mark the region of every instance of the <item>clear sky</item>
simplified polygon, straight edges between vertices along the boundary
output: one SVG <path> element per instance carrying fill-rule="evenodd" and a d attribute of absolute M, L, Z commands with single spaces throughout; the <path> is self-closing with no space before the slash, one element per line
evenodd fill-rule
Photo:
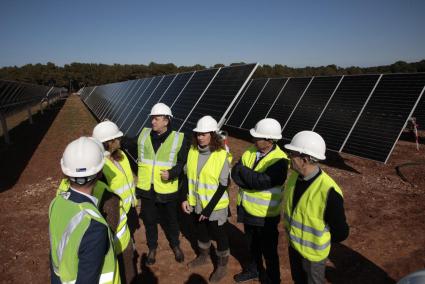
<path fill-rule="evenodd" d="M 0 66 L 8 66 L 51 62 L 60 65 L 76 62 L 113 64 L 148 64 L 153 61 L 159 63 L 173 63 L 177 65 L 187 65 L 200 64 L 208 66 L 218 63 L 228 64 L 234 62 L 258 62 L 262 64 L 283 64 L 293 67 L 316 66 L 334 64 L 344 67 L 351 66 L 371 66 L 391 64 L 398 60 L 410 62 L 425 59 L 425 0 L 368 0 L 303 1 L 219 0 L 130 1 L 54 0 L 0 0 Z"/>

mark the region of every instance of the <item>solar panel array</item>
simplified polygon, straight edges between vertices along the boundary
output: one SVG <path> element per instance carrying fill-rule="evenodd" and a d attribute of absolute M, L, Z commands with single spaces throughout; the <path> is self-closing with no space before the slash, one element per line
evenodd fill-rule
<path fill-rule="evenodd" d="M 44 99 L 52 99 L 59 96 L 63 90 L 59 88 L 38 85 L 18 82 L 12 81 L 0 80 L 0 111 L 2 115 L 6 117 L 12 114 L 20 111 L 28 107 L 39 103 Z"/>
<path fill-rule="evenodd" d="M 425 112 L 418 103 L 424 104 L 425 73 L 414 73 L 410 74 L 389 74 L 367 75 L 311 77 L 299 78 L 256 79 L 250 81 L 232 110 L 225 124 L 231 128 L 247 130 L 255 126 L 258 120 L 268 117 L 277 119 L 282 127 L 282 134 L 284 143 L 290 140 L 298 132 L 304 130 L 313 130 L 322 135 L 326 142 L 328 150 L 347 153 L 358 156 L 383 162 L 387 161 L 407 121 L 415 109 L 418 117 Z"/>
<path fill-rule="evenodd" d="M 207 69 L 206 70 L 167 75 L 83 88 L 80 92 L 81 99 L 100 121 L 107 119 L 115 122 L 127 137 L 136 137 L 144 127 L 150 127 L 149 113 L 154 104 L 162 102 L 170 106 L 173 114 L 171 125 L 172 129 L 188 133 L 192 131 L 198 119 L 205 115 L 211 115 L 222 125 L 228 112 L 258 66 L 257 64 L 246 64 L 235 66 Z"/>

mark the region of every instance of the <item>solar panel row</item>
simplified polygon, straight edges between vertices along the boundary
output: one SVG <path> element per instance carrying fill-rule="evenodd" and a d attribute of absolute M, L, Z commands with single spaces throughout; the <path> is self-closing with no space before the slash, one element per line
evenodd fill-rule
<path fill-rule="evenodd" d="M 416 113 L 424 113 L 423 106 L 417 106 L 423 94 L 425 86 L 425 73 L 405 74 L 366 75 L 344 76 L 333 76 L 301 78 L 257 79 L 251 81 L 244 91 L 240 99 L 231 112 L 225 125 L 246 130 L 254 126 L 257 121 L 263 118 L 268 117 L 277 119 L 281 123 L 284 141 L 288 141 L 298 132 L 304 130 L 314 130 L 323 136 L 329 150 L 347 153 L 379 161 L 386 162 L 409 118 L 416 108 Z"/>
<path fill-rule="evenodd" d="M 210 69 L 199 71 L 160 76 L 85 88 L 79 92 L 82 100 L 99 120 L 108 119 L 115 122 L 128 137 L 136 137 L 144 127 L 149 125 L 149 113 L 154 104 L 162 102 L 171 107 L 173 114 L 172 129 L 187 132 L 191 132 L 198 119 L 207 114 L 212 116 L 218 121 L 224 122 L 224 118 L 228 111 L 237 99 L 240 93 L 257 67 L 257 64 L 246 64 L 242 65 Z"/>

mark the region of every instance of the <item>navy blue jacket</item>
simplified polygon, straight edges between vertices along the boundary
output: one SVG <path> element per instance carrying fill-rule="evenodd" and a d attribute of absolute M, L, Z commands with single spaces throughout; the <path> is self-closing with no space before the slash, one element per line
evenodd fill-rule
<path fill-rule="evenodd" d="M 78 253 L 79 262 L 78 267 L 78 272 L 76 282 L 76 284 L 85 284 L 98 283 L 102 268 L 105 256 L 109 249 L 108 227 L 98 221 L 92 220 L 81 241 Z M 69 190 L 70 194 L 68 200 L 78 203 L 88 202 L 93 203 L 88 197 L 73 190 Z M 51 265 L 51 284 L 60 284 L 61 282 L 58 276 L 53 271 L 52 262 Z"/>

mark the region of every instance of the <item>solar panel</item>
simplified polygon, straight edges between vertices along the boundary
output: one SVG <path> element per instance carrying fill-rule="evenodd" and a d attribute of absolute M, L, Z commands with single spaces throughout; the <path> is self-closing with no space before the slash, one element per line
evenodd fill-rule
<path fill-rule="evenodd" d="M 154 77 L 149 83 L 149 84 L 143 93 L 140 97 L 138 97 L 137 101 L 133 106 L 131 110 L 128 114 L 126 119 L 125 119 L 123 123 L 123 127 L 122 131 L 127 135 L 130 137 L 133 137 L 137 135 L 136 131 L 137 131 L 136 127 L 138 126 L 134 124 L 136 118 L 138 114 L 143 108 L 144 105 L 150 97 L 155 90 L 158 85 L 163 78 L 164 77 L 160 76 L 158 77 Z"/>
<path fill-rule="evenodd" d="M 245 118 L 249 113 L 249 111 L 259 95 L 264 88 L 268 80 L 266 77 L 261 79 L 256 79 L 251 82 L 248 89 L 247 89 L 233 113 L 225 124 L 235 127 L 240 128 Z"/>
<path fill-rule="evenodd" d="M 101 119 L 107 119 L 111 120 L 111 118 L 117 111 L 120 106 L 124 100 L 128 99 L 128 97 L 130 94 L 132 89 L 136 84 L 137 80 L 126 81 L 123 85 L 122 89 L 120 89 L 110 96 L 112 97 L 111 103 L 108 107 L 101 115 Z"/>
<path fill-rule="evenodd" d="M 176 100 L 171 107 L 173 114 L 172 126 L 173 130 L 178 130 L 185 120 L 187 116 L 198 100 L 206 90 L 206 89 L 220 69 L 211 69 L 200 71 L 195 72 L 192 78 Z"/>
<path fill-rule="evenodd" d="M 311 77 L 303 77 L 299 78 L 289 78 L 284 89 L 278 97 L 267 116 L 267 117 L 277 119 L 283 128 L 294 109 L 297 104 L 305 91 L 308 87 L 312 79 Z"/>
<path fill-rule="evenodd" d="M 188 83 L 190 79 L 191 79 L 195 72 L 190 72 L 186 73 L 181 73 L 177 75 L 177 76 L 163 95 L 159 101 L 167 105 L 167 106 L 171 106 L 182 91 Z"/>
<path fill-rule="evenodd" d="M 150 111 L 153 106 L 157 103 L 162 96 L 167 90 L 170 86 L 173 81 L 176 77 L 175 73 L 174 75 L 171 75 L 165 76 L 152 95 L 148 100 L 144 106 L 138 117 L 138 121 L 144 121 L 141 123 L 137 123 L 138 129 L 136 132 L 138 135 L 142 129 L 145 125 L 149 118 Z"/>
<path fill-rule="evenodd" d="M 332 95 L 342 78 L 341 76 L 333 76 L 331 77 L 315 77 L 294 111 L 288 121 L 285 127 L 283 127 L 283 138 L 289 140 L 298 132 L 304 130 L 312 130 L 322 111 Z"/>
<path fill-rule="evenodd" d="M 326 142 L 327 149 L 339 151 L 344 141 L 362 109 L 362 108 L 378 82 L 380 75 L 358 75 L 354 76 L 345 76 L 342 81 L 313 130 L 320 134 Z"/>
<path fill-rule="evenodd" d="M 206 91 L 199 100 L 186 118 L 184 125 L 179 129 L 185 132 L 191 132 L 200 118 L 207 114 L 213 117 L 221 124 L 223 123 L 226 115 L 226 111 L 231 108 L 246 83 L 248 78 L 251 77 L 257 66 L 256 64 L 243 65 L 226 67 L 221 68 Z"/>
<path fill-rule="evenodd" d="M 386 162 L 407 122 L 424 91 L 425 81 L 425 73 L 418 73 L 414 74 L 393 74 L 383 75 L 379 83 L 362 112 L 357 122 L 352 130 L 349 134 L 342 148 L 343 152 L 379 161 Z"/>
<path fill-rule="evenodd" d="M 121 97 L 119 101 L 117 106 L 114 109 L 114 110 L 108 117 L 111 121 L 116 122 L 122 111 L 126 111 L 129 101 L 130 101 L 141 86 L 143 80 L 138 79 L 133 81 L 133 83 L 130 88 L 125 95 Z"/>
<path fill-rule="evenodd" d="M 242 124 L 241 128 L 248 129 L 254 127 L 257 122 L 261 119 L 266 117 L 272 105 L 273 104 L 285 85 L 288 79 L 286 78 L 273 78 L 268 81 L 266 86 L 259 96 L 256 102 Z"/>

